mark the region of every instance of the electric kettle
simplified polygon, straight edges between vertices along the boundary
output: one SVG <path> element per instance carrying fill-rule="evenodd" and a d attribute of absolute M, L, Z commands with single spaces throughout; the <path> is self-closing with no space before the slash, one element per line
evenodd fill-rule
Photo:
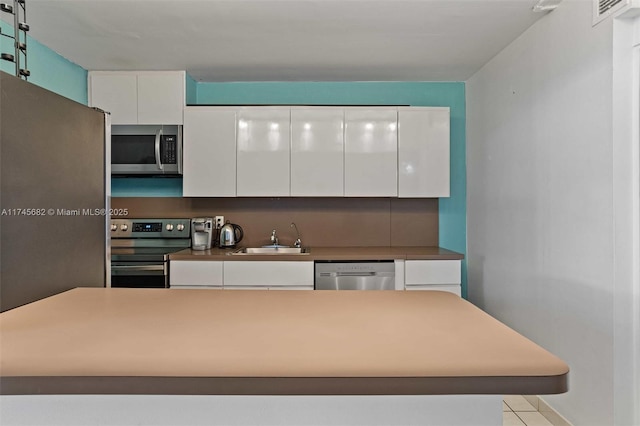
<path fill-rule="evenodd" d="M 243 236 L 243 229 L 239 225 L 233 224 L 228 221 L 226 221 L 225 225 L 221 226 L 220 233 L 219 243 L 221 248 L 228 247 L 233 247 L 242 240 Z"/>

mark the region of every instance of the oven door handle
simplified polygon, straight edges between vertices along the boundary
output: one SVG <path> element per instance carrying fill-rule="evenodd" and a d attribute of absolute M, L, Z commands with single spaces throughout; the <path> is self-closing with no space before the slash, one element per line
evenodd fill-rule
<path fill-rule="evenodd" d="M 156 265 L 111 265 L 111 271 L 112 275 L 166 275 L 165 265 L 161 264 Z"/>

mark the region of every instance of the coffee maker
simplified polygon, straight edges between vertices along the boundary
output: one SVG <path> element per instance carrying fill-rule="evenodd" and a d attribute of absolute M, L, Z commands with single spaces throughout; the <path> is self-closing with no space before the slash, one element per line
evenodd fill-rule
<path fill-rule="evenodd" d="M 191 246 L 192 250 L 204 250 L 211 249 L 212 245 L 213 230 L 213 218 L 191 218 L 191 231 L 192 229 L 191 238 Z"/>

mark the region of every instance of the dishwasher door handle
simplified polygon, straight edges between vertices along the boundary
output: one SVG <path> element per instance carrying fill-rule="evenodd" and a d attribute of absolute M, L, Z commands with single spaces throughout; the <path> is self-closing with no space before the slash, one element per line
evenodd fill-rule
<path fill-rule="evenodd" d="M 379 275 L 378 273 L 374 272 L 324 272 L 319 274 L 322 277 L 371 277 Z"/>

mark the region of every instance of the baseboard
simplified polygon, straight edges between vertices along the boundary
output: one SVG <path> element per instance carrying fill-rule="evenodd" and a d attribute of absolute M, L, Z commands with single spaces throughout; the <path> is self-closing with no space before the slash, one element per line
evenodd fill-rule
<path fill-rule="evenodd" d="M 555 426 L 573 426 L 569 421 L 551 407 L 543 400 L 539 397 L 534 395 L 523 395 L 524 398 L 539 412 L 551 423 Z"/>
<path fill-rule="evenodd" d="M 535 395 L 523 395 L 524 398 L 538 411 L 539 411 L 539 397 Z"/>

